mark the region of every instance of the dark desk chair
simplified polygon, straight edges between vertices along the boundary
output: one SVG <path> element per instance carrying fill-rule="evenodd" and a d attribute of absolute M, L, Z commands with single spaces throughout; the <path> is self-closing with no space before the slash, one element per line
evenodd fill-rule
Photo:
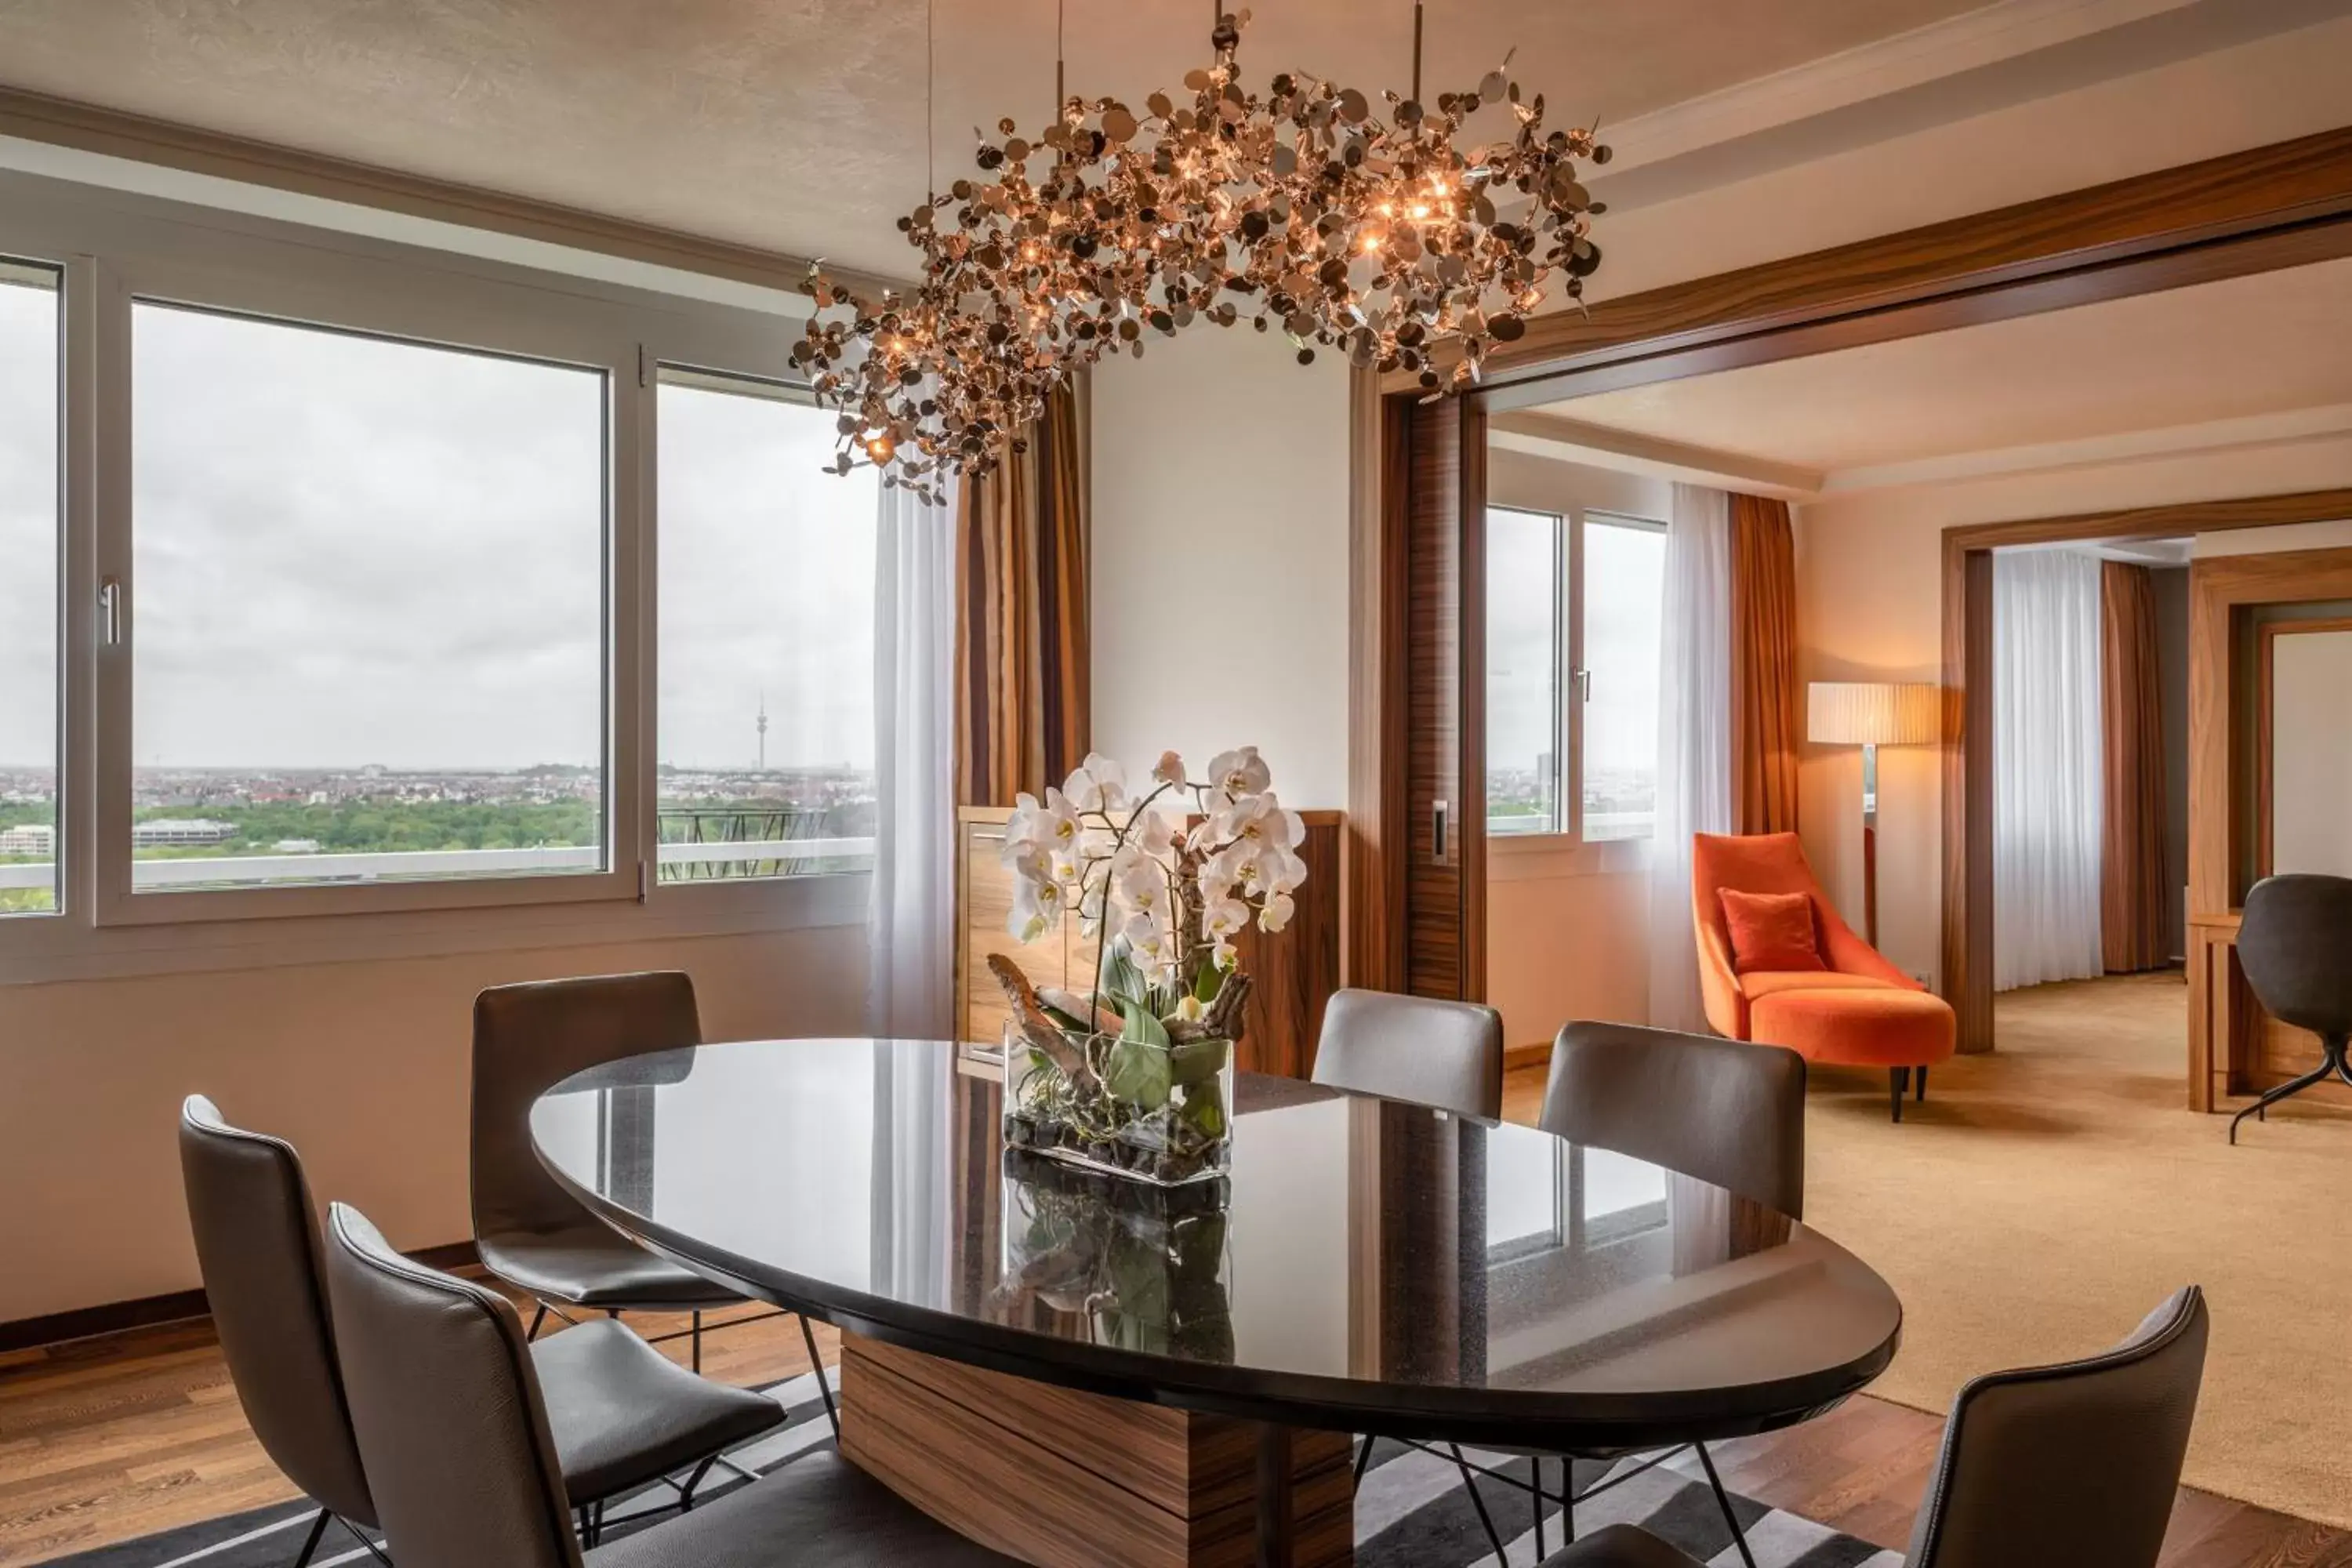
<path fill-rule="evenodd" d="M 1011 1561 L 954 1534 L 833 1453 L 814 1454 L 668 1521 L 583 1553 L 570 1527 L 549 1416 L 520 1318 L 501 1295 L 401 1258 L 355 1209 L 336 1204 L 328 1221 L 327 1281 L 340 1331 L 337 1347 L 359 1443 L 391 1547 L 409 1568 L 1011 1568 Z"/>
<path fill-rule="evenodd" d="M 2347 1062 L 2347 1041 L 2352 1041 L 2352 879 L 2323 875 L 2294 874 L 2270 877 L 2253 886 L 2246 897 L 2236 949 L 2248 983 L 2265 1011 L 2284 1022 L 2318 1034 L 2325 1055 L 2320 1067 L 2271 1089 L 2231 1119 L 2229 1141 L 2234 1144 L 2240 1123 L 2250 1114 L 2265 1121 L 2267 1108 L 2331 1077 L 2352 1085 L 2352 1066 Z"/>
<path fill-rule="evenodd" d="M 306 1568 L 330 1522 L 338 1521 L 381 1560 L 383 1552 L 361 1530 L 382 1524 L 352 1426 L 328 1304 L 317 1219 L 299 1157 L 287 1142 L 230 1126 L 209 1100 L 194 1095 L 184 1104 L 179 1137 L 188 1210 L 209 1306 L 239 1400 L 266 1454 L 321 1508 L 295 1563 Z M 686 1508 L 718 1452 L 780 1425 L 784 1411 L 766 1395 L 710 1383 L 676 1366 L 623 1325 L 601 1319 L 545 1341 L 533 1352 L 553 1419 L 560 1479 L 587 1524 L 606 1500 L 692 1468 L 689 1480 L 671 1483 Z"/>
<path fill-rule="evenodd" d="M 1939 1463 L 1919 1512 L 1906 1559 L 1906 1568 L 2153 1568 L 2171 1515 L 2201 1380 L 2209 1323 L 2200 1291 L 2190 1286 L 2168 1300 L 2123 1342 L 2105 1354 L 2065 1364 L 1989 1374 L 1962 1388 L 1948 1422 Z M 1700 1568 L 1696 1560 L 1640 1529 L 1615 1524 L 1544 1561 L 1541 1568 Z"/>
<path fill-rule="evenodd" d="M 743 1303 L 742 1297 L 645 1249 L 603 1223 L 547 1173 L 533 1151 L 529 1122 L 532 1102 L 563 1079 L 628 1057 L 702 1043 L 691 977 L 678 972 L 656 972 L 506 985 L 483 991 L 475 1005 L 470 1131 L 470 1194 L 475 1234 L 481 1259 L 492 1273 L 530 1293 L 540 1304 L 528 1331 L 534 1341 L 551 1307 L 569 1322 L 574 1310 L 691 1313 L 692 1366 L 700 1370 L 704 1311 Z M 836 1436 L 839 1424 L 812 1331 L 804 1317 L 800 1321 L 804 1344 Z"/>
<path fill-rule="evenodd" d="M 1350 988 L 1335 992 L 1327 1004 L 1312 1072 L 1313 1082 L 1427 1106 L 1489 1121 L 1501 1120 L 1505 1048 L 1500 1014 L 1485 1005 Z"/>

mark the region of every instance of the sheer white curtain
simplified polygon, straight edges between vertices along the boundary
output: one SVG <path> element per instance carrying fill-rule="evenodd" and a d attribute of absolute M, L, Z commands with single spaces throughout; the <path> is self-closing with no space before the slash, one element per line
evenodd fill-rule
<path fill-rule="evenodd" d="M 955 548 L 952 503 L 929 507 L 906 489 L 882 487 L 877 513 L 875 674 L 877 847 L 871 886 L 868 994 L 869 1028 L 879 1037 L 942 1039 L 952 1032 L 953 655 Z"/>
<path fill-rule="evenodd" d="M 2007 989 L 2067 978 L 2095 977 L 2103 971 L 2101 878 L 2103 820 L 2102 737 L 2102 608 L 2100 563 L 2092 555 L 2072 551 L 2011 550 L 1994 553 L 1994 987 Z"/>
<path fill-rule="evenodd" d="M 1730 598 L 1731 562 L 1728 495 L 1717 489 L 1676 483 L 1668 521 L 1663 606 L 1656 814 L 1651 864 L 1650 929 L 1650 1022 L 1654 1026 L 1703 1032 L 1706 1027 L 1700 994 L 1691 890 L 1693 834 L 1730 832 L 1732 824 Z"/>

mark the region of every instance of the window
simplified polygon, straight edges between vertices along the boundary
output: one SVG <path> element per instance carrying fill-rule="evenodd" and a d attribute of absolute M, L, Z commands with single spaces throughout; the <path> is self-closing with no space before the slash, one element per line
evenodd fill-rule
<path fill-rule="evenodd" d="M 1487 826 L 1490 836 L 1563 835 L 1587 842 L 1648 837 L 1655 819 L 1656 722 L 1665 537 L 1663 524 L 1595 510 L 1558 515 L 1497 508 L 1487 511 Z"/>
<path fill-rule="evenodd" d="M 55 912 L 58 907 L 58 708 L 60 289 L 56 270 L 0 260 L 0 916 Z"/>
<path fill-rule="evenodd" d="M 791 388 L 675 369 L 663 371 L 658 390 L 659 700 L 657 796 L 660 879 L 666 882 L 803 875 L 870 869 L 876 827 L 874 668 L 877 478 L 870 468 L 843 478 L 828 470 L 836 445 L 835 418 Z"/>
<path fill-rule="evenodd" d="M 593 371 L 140 300 L 131 306 L 133 572 L 131 885 L 138 891 L 586 873 L 606 867 L 606 375 Z"/>

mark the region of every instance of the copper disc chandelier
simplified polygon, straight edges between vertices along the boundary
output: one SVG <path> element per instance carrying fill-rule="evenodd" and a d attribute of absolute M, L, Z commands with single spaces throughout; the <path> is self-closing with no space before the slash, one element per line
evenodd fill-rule
<path fill-rule="evenodd" d="M 1575 300 L 1601 257 L 1588 232 L 1598 207 L 1579 178 L 1579 163 L 1609 159 L 1590 129 L 1545 130 L 1544 103 L 1496 68 L 1471 89 L 1420 101 L 1421 5 L 1415 1 L 1413 92 L 1381 94 L 1382 114 L 1363 92 L 1296 71 L 1275 75 L 1263 95 L 1242 87 L 1234 59 L 1246 12 L 1215 15 L 1213 65 L 1186 74 L 1183 99 L 1155 91 L 1140 113 L 1115 99 L 1061 95 L 1058 116 L 1032 140 L 1008 117 L 975 150 L 977 169 L 898 221 L 923 261 L 915 289 L 863 297 L 815 268 L 803 286 L 818 306 L 792 358 L 838 419 L 837 472 L 873 464 L 886 480 L 937 500 L 946 474 L 982 475 L 1024 444 L 1048 393 L 1081 368 L 1204 322 L 1286 333 L 1303 364 L 1328 347 L 1358 364 L 1413 374 L 1433 397 L 1471 385 L 1493 345 L 1516 340 L 1557 281 Z"/>

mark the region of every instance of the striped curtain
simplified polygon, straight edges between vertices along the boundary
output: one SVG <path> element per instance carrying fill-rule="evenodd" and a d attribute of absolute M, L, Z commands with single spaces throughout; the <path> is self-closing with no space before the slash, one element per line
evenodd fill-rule
<path fill-rule="evenodd" d="M 1746 835 L 1793 831 L 1798 827 L 1799 717 L 1793 537 L 1789 510 L 1784 501 L 1736 494 L 1730 496 L 1734 808 L 1738 831 Z"/>
<path fill-rule="evenodd" d="M 2105 561 L 2101 564 L 2105 829 L 2101 868 L 2103 963 L 2109 973 L 2161 968 L 2168 963 L 2166 862 L 2167 806 L 2164 739 L 2153 577 L 2146 566 Z"/>
<path fill-rule="evenodd" d="M 1080 399 L 1066 387 L 1054 392 L 1024 451 L 1009 455 L 991 475 L 963 481 L 958 491 L 956 787 L 961 804 L 1010 805 L 1019 792 L 1040 793 L 1078 765 L 1088 750 L 1089 714 L 1087 474 Z"/>

